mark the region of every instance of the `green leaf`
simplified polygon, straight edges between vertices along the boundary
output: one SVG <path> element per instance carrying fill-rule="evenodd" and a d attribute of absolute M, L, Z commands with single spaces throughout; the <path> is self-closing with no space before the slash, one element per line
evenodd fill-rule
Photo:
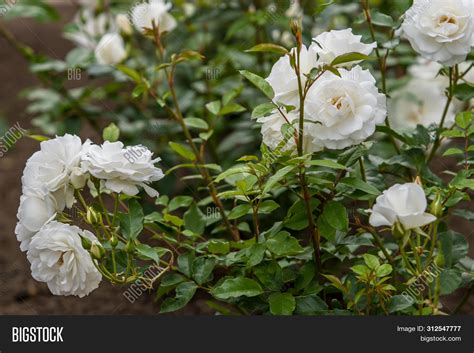
<path fill-rule="evenodd" d="M 272 176 L 267 181 L 263 190 L 263 194 L 267 193 L 268 192 L 274 188 L 275 184 L 276 184 L 285 178 L 285 176 L 295 169 L 297 167 L 293 165 L 291 165 L 283 168 L 279 170 Z"/>
<path fill-rule="evenodd" d="M 346 167 L 334 161 L 330 160 L 313 160 L 308 163 L 310 165 L 325 167 L 333 169 L 339 169 L 343 170 L 347 168 Z"/>
<path fill-rule="evenodd" d="M 363 256 L 365 264 L 371 269 L 375 270 L 376 269 L 380 267 L 380 263 L 378 257 L 370 254 L 364 254 Z"/>
<path fill-rule="evenodd" d="M 141 77 L 139 73 L 133 69 L 124 65 L 117 65 L 116 68 L 130 78 L 135 82 L 138 84 L 142 81 Z"/>
<path fill-rule="evenodd" d="M 463 234 L 458 233 L 453 231 L 447 231 L 439 233 L 439 240 L 441 244 L 442 254 L 443 252 L 446 267 L 451 267 L 457 264 L 457 262 L 463 258 L 468 255 L 469 246 L 467 241 Z"/>
<path fill-rule="evenodd" d="M 456 125 L 462 129 L 466 129 L 470 125 L 474 118 L 474 112 L 462 112 L 458 114 L 455 119 Z"/>
<path fill-rule="evenodd" d="M 454 130 L 446 130 L 441 133 L 441 136 L 451 138 L 461 138 L 465 137 L 465 133 L 463 131 L 456 129 Z"/>
<path fill-rule="evenodd" d="M 159 264 L 159 256 L 157 250 L 150 246 L 146 244 L 140 244 L 136 245 L 136 252 L 147 259 L 150 259 L 154 261 L 158 264 Z"/>
<path fill-rule="evenodd" d="M 225 106 L 219 111 L 219 115 L 225 116 L 226 115 L 234 113 L 238 113 L 241 112 L 246 111 L 246 108 L 239 104 L 231 102 Z"/>
<path fill-rule="evenodd" d="M 259 264 L 263 261 L 264 255 L 266 248 L 264 244 L 259 244 L 257 243 L 252 245 L 248 248 L 246 250 L 247 264 L 249 267 L 253 267 Z"/>
<path fill-rule="evenodd" d="M 458 148 L 450 148 L 444 152 L 443 155 L 444 156 L 458 155 L 461 154 L 461 155 L 464 154 L 464 151 Z"/>
<path fill-rule="evenodd" d="M 209 280 L 213 270 L 216 264 L 216 260 L 213 258 L 199 257 L 194 260 L 193 265 L 193 277 L 196 282 L 200 285 L 204 284 Z"/>
<path fill-rule="evenodd" d="M 270 236 L 266 242 L 268 249 L 273 253 L 278 256 L 290 255 L 294 255 L 299 253 L 303 251 L 303 249 L 299 243 L 298 239 L 295 238 L 285 231 L 282 231 L 274 235 Z"/>
<path fill-rule="evenodd" d="M 120 130 L 115 123 L 110 123 L 103 131 L 103 140 L 105 141 L 114 142 L 118 140 L 120 135 Z"/>
<path fill-rule="evenodd" d="M 260 214 L 269 214 L 280 207 L 280 205 L 276 202 L 272 200 L 266 200 L 261 203 L 258 212 Z"/>
<path fill-rule="evenodd" d="M 458 270 L 452 269 L 444 269 L 440 274 L 440 295 L 447 295 L 452 293 L 461 286 L 462 280 L 461 274 Z"/>
<path fill-rule="evenodd" d="M 315 266 L 313 262 L 307 262 L 302 268 L 298 276 L 295 281 L 295 289 L 298 290 L 302 290 L 306 288 L 310 284 L 313 279 L 315 275 Z"/>
<path fill-rule="evenodd" d="M 225 300 L 231 298 L 237 298 L 242 296 L 249 297 L 254 297 L 259 295 L 263 293 L 263 290 L 259 284 L 254 280 L 248 278 L 242 277 L 237 277 L 225 280 L 211 290 L 211 294 L 218 299 Z"/>
<path fill-rule="evenodd" d="M 229 242 L 225 240 L 215 239 L 211 239 L 209 242 L 208 247 L 208 251 L 213 254 L 220 254 L 225 255 L 229 253 L 230 249 L 230 244 Z"/>
<path fill-rule="evenodd" d="M 243 205 L 239 205 L 232 209 L 233 210 L 229 213 L 228 218 L 230 220 L 232 220 L 240 218 L 247 214 L 251 209 L 251 205 L 247 204 L 241 204 Z"/>
<path fill-rule="evenodd" d="M 196 204 L 193 204 L 189 210 L 184 214 L 184 224 L 186 228 L 196 234 L 201 235 L 204 231 L 206 224 L 206 218 L 204 214 L 199 209 Z"/>
<path fill-rule="evenodd" d="M 340 279 L 335 276 L 331 275 L 327 275 L 323 274 L 323 276 L 327 278 L 331 283 L 331 284 L 342 292 L 345 293 L 346 291 L 346 289 Z"/>
<path fill-rule="evenodd" d="M 184 119 L 185 125 L 191 128 L 194 128 L 204 130 L 208 130 L 209 128 L 207 122 L 202 119 L 193 117 L 189 117 Z"/>
<path fill-rule="evenodd" d="M 346 185 L 350 186 L 358 190 L 360 190 L 368 194 L 375 195 L 377 196 L 381 193 L 378 189 L 371 185 L 370 185 L 362 180 L 354 177 L 349 177 L 341 180 L 340 183 Z"/>
<path fill-rule="evenodd" d="M 255 46 L 250 49 L 246 50 L 246 52 L 270 52 L 285 55 L 289 52 L 288 51 L 287 49 L 281 46 L 275 44 L 269 43 L 263 43 Z"/>
<path fill-rule="evenodd" d="M 373 24 L 377 26 L 383 27 L 387 27 L 392 28 L 396 25 L 395 22 L 391 16 L 375 11 L 373 11 L 371 15 L 371 19 Z"/>
<path fill-rule="evenodd" d="M 137 200 L 130 200 L 128 204 L 128 213 L 120 215 L 120 225 L 122 234 L 128 239 L 136 239 L 143 229 L 144 219 L 144 215 L 143 210 L 141 206 Z"/>
<path fill-rule="evenodd" d="M 183 254 L 178 257 L 177 262 L 178 266 L 178 270 L 188 277 L 192 277 L 193 266 L 194 258 L 195 258 L 194 253 L 186 253 L 188 254 Z"/>
<path fill-rule="evenodd" d="M 27 134 L 29 135 L 25 135 L 29 138 L 40 142 L 45 141 L 51 140 L 50 139 L 50 138 L 46 136 L 38 135 L 33 135 Z"/>
<path fill-rule="evenodd" d="M 215 115 L 218 115 L 221 108 L 221 101 L 217 100 L 206 104 L 206 109 L 210 112 Z"/>
<path fill-rule="evenodd" d="M 166 313 L 175 311 L 180 309 L 187 305 L 193 297 L 197 289 L 197 285 L 190 281 L 179 284 L 176 288 L 176 294 L 174 298 L 167 298 L 161 305 L 160 309 L 160 313 Z"/>
<path fill-rule="evenodd" d="M 186 147 L 180 144 L 173 142 L 169 142 L 169 146 L 177 153 L 181 156 L 192 161 L 196 159 L 196 157 L 192 151 Z"/>
<path fill-rule="evenodd" d="M 412 297 L 404 295 L 394 295 L 391 299 L 388 308 L 389 313 L 393 313 L 398 311 L 402 311 L 411 307 L 415 302 L 415 301 Z"/>
<path fill-rule="evenodd" d="M 173 214 L 165 214 L 163 217 L 164 220 L 171 223 L 175 226 L 177 227 L 181 227 L 184 223 L 184 222 L 180 217 L 172 215 Z"/>
<path fill-rule="evenodd" d="M 379 277 L 385 277 L 391 274 L 393 270 L 392 266 L 389 264 L 382 264 L 381 266 L 376 269 L 376 275 Z"/>
<path fill-rule="evenodd" d="M 332 227 L 337 230 L 342 231 L 347 231 L 349 223 L 347 212 L 345 208 L 341 203 L 334 201 L 330 201 L 325 205 L 322 216 L 327 223 Z"/>
<path fill-rule="evenodd" d="M 296 297 L 296 307 L 295 314 L 300 315 L 316 315 L 324 311 L 328 310 L 328 306 L 319 296 L 315 295 L 305 296 Z"/>
<path fill-rule="evenodd" d="M 272 88 L 268 82 L 266 80 L 259 76 L 255 74 L 245 70 L 241 70 L 238 72 L 246 78 L 260 90 L 270 99 L 272 100 L 274 97 L 274 92 Z"/>
<path fill-rule="evenodd" d="M 296 301 L 291 293 L 272 293 L 268 299 L 270 307 L 270 311 L 272 315 L 291 315 L 296 307 Z"/>
<path fill-rule="evenodd" d="M 254 268 L 254 273 L 258 279 L 262 284 L 266 290 L 276 291 L 280 291 L 284 283 L 283 276 L 283 272 L 281 267 L 277 261 L 269 261 L 262 263 Z"/>
<path fill-rule="evenodd" d="M 468 101 L 474 98 L 474 85 L 473 85 L 466 83 L 464 84 L 459 84 L 455 86 L 454 91 L 454 95 L 459 99 L 463 101 Z"/>
<path fill-rule="evenodd" d="M 339 56 L 337 57 L 331 62 L 330 66 L 335 66 L 348 63 L 350 62 L 367 60 L 371 58 L 370 57 L 366 55 L 360 53 L 354 52 L 350 52 L 352 53 L 347 53 Z"/>
<path fill-rule="evenodd" d="M 56 21 L 60 19 L 59 15 L 55 8 L 51 6 L 44 2 L 40 2 L 36 0 L 24 0 L 20 1 L 10 1 L 9 2 L 3 1 L 0 7 L 0 17 L 6 14 L 6 18 L 9 19 L 20 17 L 25 18 L 33 18 L 38 21 L 42 22 L 51 21 Z"/>
<path fill-rule="evenodd" d="M 179 208 L 186 207 L 190 206 L 194 199 L 190 196 L 186 196 L 182 195 L 174 198 L 170 201 L 168 207 L 168 211 L 171 212 Z"/>
<path fill-rule="evenodd" d="M 265 103 L 258 105 L 253 111 L 251 117 L 252 119 L 256 119 L 267 115 L 274 111 L 276 108 L 275 104 L 271 103 Z"/>
<path fill-rule="evenodd" d="M 353 272 L 361 276 L 365 276 L 365 275 L 369 274 L 370 270 L 367 266 L 363 265 L 354 265 L 356 266 L 352 266 L 351 269 Z"/>

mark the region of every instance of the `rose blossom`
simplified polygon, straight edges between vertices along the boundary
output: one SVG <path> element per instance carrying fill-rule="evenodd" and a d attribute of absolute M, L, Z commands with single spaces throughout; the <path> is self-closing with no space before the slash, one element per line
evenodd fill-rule
<path fill-rule="evenodd" d="M 361 143 L 374 133 L 376 126 L 384 122 L 386 115 L 386 96 L 378 92 L 375 79 L 368 70 L 363 70 L 360 66 L 356 66 L 352 70 L 340 69 L 341 78 L 328 71 L 315 82 L 308 92 L 305 104 L 305 119 L 315 122 L 307 125 L 314 139 L 313 143 L 315 149 L 327 148 L 332 149 L 341 149 Z"/>
<path fill-rule="evenodd" d="M 465 60 L 471 49 L 474 44 L 474 2 L 471 0 L 416 0 L 413 6 L 405 13 L 405 20 L 402 25 L 403 36 L 409 40 L 414 50 L 426 58 L 448 66 L 453 66 L 460 63 Z"/>
<path fill-rule="evenodd" d="M 167 3 L 163 0 L 149 0 L 148 2 L 144 2 L 134 7 L 131 11 L 131 15 L 132 21 L 137 30 L 142 31 L 153 28 L 153 22 L 159 29 L 160 33 L 172 31 L 177 25 L 177 23 L 173 16 L 168 13 L 171 7 L 171 3 Z"/>
<path fill-rule="evenodd" d="M 106 33 L 109 26 L 109 17 L 104 13 L 95 16 L 93 9 L 85 9 L 76 15 L 73 23 L 77 29 L 73 32 L 66 32 L 65 37 L 75 43 L 79 46 L 87 49 L 94 50 L 100 38 Z"/>
<path fill-rule="evenodd" d="M 377 197 L 376 202 L 372 209 L 369 221 L 371 225 L 375 227 L 384 226 L 393 226 L 397 221 L 406 229 L 411 229 L 421 227 L 435 221 L 436 217 L 426 212 L 427 204 L 425 193 L 422 187 L 415 183 L 407 183 L 405 184 L 397 184 L 384 191 L 383 194 Z"/>
<path fill-rule="evenodd" d="M 273 89 L 275 94 L 274 101 L 280 103 L 297 107 L 299 107 L 299 93 L 298 78 L 293 67 L 291 65 L 289 56 L 285 55 L 278 60 L 273 66 L 269 76 L 266 79 Z M 306 75 L 316 66 L 316 54 L 308 49 L 303 45 L 300 53 L 301 83 L 303 88 L 307 80 Z M 290 52 L 294 53 L 297 48 L 293 48 Z"/>
<path fill-rule="evenodd" d="M 262 123 L 261 130 L 263 143 L 273 150 L 279 146 L 281 142 L 285 140 L 286 144 L 282 147 L 282 151 L 288 151 L 286 150 L 296 149 L 296 142 L 293 134 L 296 133 L 299 127 L 299 111 L 292 111 L 285 114 L 285 118 L 277 109 L 269 115 L 264 117 L 258 118 L 257 122 Z M 309 129 L 305 128 L 304 131 L 303 148 L 306 153 L 313 152 L 312 145 L 312 138 L 309 133 Z M 294 129 L 288 128 L 289 135 L 285 135 L 281 132 L 284 125 L 290 123 Z"/>
<path fill-rule="evenodd" d="M 55 217 L 56 213 L 62 211 L 62 210 L 58 208 L 57 204 L 54 198 L 49 195 L 43 196 L 31 190 L 26 190 L 25 194 L 20 197 L 20 204 L 17 215 L 18 223 L 15 229 L 15 233 L 17 237 L 17 240 L 21 242 L 20 247 L 21 251 L 27 251 L 32 237 L 49 221 Z"/>
<path fill-rule="evenodd" d="M 389 104 L 389 119 L 394 129 L 401 131 L 407 131 L 416 128 L 417 124 L 427 127 L 433 124 L 440 124 L 442 113 L 445 108 L 446 103 L 445 86 L 442 80 L 427 80 L 415 78 L 409 81 L 406 85 L 393 92 Z M 458 102 L 453 102 L 448 109 L 445 119 L 445 126 L 450 127 L 454 124 Z"/>
<path fill-rule="evenodd" d="M 46 141 L 41 142 L 40 147 L 41 149 L 32 155 L 27 162 L 22 177 L 23 190 L 32 190 L 45 196 L 51 194 L 55 197 L 60 209 L 63 209 L 65 205 L 70 208 L 74 202 L 74 188 L 71 184 L 70 176 L 74 170 L 77 178 L 77 168 L 80 164 L 82 155 L 90 147 L 90 141 L 87 141 L 83 144 L 80 138 L 72 135 L 66 134 L 65 136 L 59 137 Z"/>
<path fill-rule="evenodd" d="M 95 177 L 104 181 L 107 189 L 117 193 L 124 193 L 132 196 L 138 194 L 139 190 L 139 186 L 143 187 L 147 194 L 153 197 L 158 196 L 157 192 L 146 184 L 159 180 L 164 176 L 161 170 L 153 165 L 162 159 L 158 158 L 152 159 L 153 153 L 143 146 L 126 147 L 120 142 L 110 142 L 106 141 L 102 146 L 92 145 L 83 158 L 82 169 L 88 172 Z"/>
<path fill-rule="evenodd" d="M 102 37 L 97 46 L 95 50 L 95 56 L 98 63 L 105 65 L 115 65 L 119 63 L 124 60 L 127 56 L 123 39 L 118 33 L 108 33 Z"/>
<path fill-rule="evenodd" d="M 93 242 L 97 241 L 94 235 L 88 231 L 79 229 L 78 227 L 54 221 L 45 225 L 32 239 L 27 255 L 28 259 L 31 264 L 31 270 L 33 278 L 38 281 L 47 283 L 49 289 L 55 295 L 72 295 L 84 297 L 97 288 L 102 278 L 100 273 L 96 268 L 88 252 L 82 247 L 81 236 L 86 238 Z"/>
<path fill-rule="evenodd" d="M 361 41 L 362 37 L 361 35 L 354 35 L 351 28 L 343 30 L 332 30 L 328 32 L 325 32 L 312 39 L 315 44 L 311 45 L 310 50 L 314 52 L 318 57 L 318 64 L 329 64 L 339 56 L 354 52 L 366 55 L 370 55 L 377 46 L 376 42 L 368 44 L 366 44 Z M 343 64 L 346 66 L 357 64 L 359 62 L 351 62 Z"/>

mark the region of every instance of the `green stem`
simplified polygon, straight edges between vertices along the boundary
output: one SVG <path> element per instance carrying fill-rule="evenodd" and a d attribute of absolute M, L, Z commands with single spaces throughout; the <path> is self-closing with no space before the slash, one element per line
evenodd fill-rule
<path fill-rule="evenodd" d="M 386 83 L 387 79 L 386 77 L 387 61 L 389 54 L 389 49 L 387 49 L 386 55 L 382 56 L 377 46 L 375 50 L 380 69 L 382 81 L 382 92 L 387 96 L 387 85 Z M 372 40 L 375 42 L 377 42 L 369 4 L 368 0 L 362 0 L 362 5 L 371 36 Z M 400 154 L 400 150 L 393 136 L 389 135 L 389 138 L 397 154 Z M 390 121 L 386 117 L 385 122 L 386 126 L 391 129 Z"/>
<path fill-rule="evenodd" d="M 443 111 L 441 120 L 439 126 L 437 130 L 435 141 L 433 147 L 429 156 L 427 160 L 428 163 L 433 159 L 441 143 L 441 133 L 444 126 L 447 115 L 452 102 L 454 98 L 454 87 L 457 82 L 458 78 L 457 77 L 453 77 L 455 72 L 451 66 L 449 69 L 449 84 L 448 95 L 446 103 Z"/>
<path fill-rule="evenodd" d="M 173 66 L 171 73 L 165 68 L 165 72 L 173 103 L 175 107 L 176 111 L 172 111 L 173 115 L 180 125 L 191 148 L 196 158 L 194 163 L 201 174 L 208 188 L 213 201 L 219 209 L 222 219 L 228 231 L 231 235 L 234 241 L 240 241 L 240 237 L 238 231 L 234 230 L 226 215 L 224 206 L 218 196 L 217 190 L 211 177 L 208 171 L 205 167 L 199 167 L 196 163 L 204 166 L 205 162 L 194 142 L 190 132 L 185 123 L 183 115 L 181 111 L 174 86 L 173 74 L 174 72 L 174 68 Z M 162 59 L 164 58 L 164 48 L 161 42 L 160 35 L 158 32 L 157 28 L 154 28 L 155 39 L 155 43 Z"/>

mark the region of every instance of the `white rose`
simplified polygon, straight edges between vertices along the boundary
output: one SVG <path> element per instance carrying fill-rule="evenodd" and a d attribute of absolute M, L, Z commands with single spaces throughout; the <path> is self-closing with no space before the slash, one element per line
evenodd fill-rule
<path fill-rule="evenodd" d="M 132 34 L 133 30 L 132 26 L 128 17 L 126 14 L 117 14 L 115 18 L 115 22 L 118 29 L 125 34 L 128 35 Z"/>
<path fill-rule="evenodd" d="M 115 65 L 121 62 L 127 57 L 127 53 L 125 49 L 124 41 L 120 35 L 116 33 L 108 33 L 102 37 L 97 46 L 95 50 L 95 55 L 96 59 L 99 64 L 108 65 Z"/>
<path fill-rule="evenodd" d="M 291 65 L 289 56 L 285 55 L 278 60 L 273 66 L 269 76 L 266 79 L 273 89 L 275 94 L 274 101 L 295 107 L 299 107 L 299 93 L 298 78 L 293 67 Z M 313 51 L 309 51 L 303 44 L 300 54 L 301 77 L 302 87 L 304 87 L 307 79 L 305 75 L 309 74 L 316 64 L 316 55 Z M 290 52 L 294 53 L 297 48 L 293 48 Z"/>
<path fill-rule="evenodd" d="M 414 50 L 426 58 L 430 60 L 436 61 L 444 65 L 451 66 L 458 64 L 465 60 L 471 49 L 474 44 L 474 1 L 470 0 L 416 0 L 411 8 L 406 12 L 404 21 L 402 25 L 403 36 L 409 40 Z"/>
<path fill-rule="evenodd" d="M 318 64 L 329 64 L 336 58 L 342 55 L 354 52 L 366 55 L 370 55 L 377 46 L 376 42 L 370 44 L 366 44 L 361 41 L 362 37 L 361 35 L 354 35 L 351 28 L 343 30 L 332 30 L 328 32 L 325 32 L 312 39 L 315 44 L 311 45 L 310 50 L 315 52 L 318 57 Z M 355 62 L 345 63 L 344 66 L 350 66 L 359 63 L 360 61 Z"/>
<path fill-rule="evenodd" d="M 416 63 L 412 65 L 408 68 L 408 72 L 412 77 L 420 79 L 429 80 L 439 79 L 449 85 L 449 80 L 447 77 L 439 75 L 440 70 L 444 67 L 442 65 L 434 61 L 428 60 L 418 56 Z"/>
<path fill-rule="evenodd" d="M 177 25 L 177 23 L 173 16 L 168 13 L 172 5 L 162 0 L 149 0 L 135 6 L 131 11 L 131 15 L 132 21 L 137 30 L 142 31 L 145 29 L 153 29 L 153 22 L 159 29 L 160 33 L 172 31 Z"/>
<path fill-rule="evenodd" d="M 90 231 L 82 230 L 77 227 L 54 221 L 45 225 L 32 239 L 27 255 L 28 259 L 31 264 L 31 270 L 33 278 L 38 281 L 47 283 L 50 290 L 54 295 L 72 295 L 84 297 L 97 288 L 102 278 L 100 273 L 96 268 L 88 252 L 82 247 L 81 236 L 85 237 L 94 242 L 98 241 Z"/>
<path fill-rule="evenodd" d="M 71 207 L 74 202 L 74 189 L 70 182 L 71 173 L 80 166 L 81 158 L 84 153 L 90 146 L 90 140 L 83 144 L 80 138 L 72 135 L 67 134 L 64 136 L 55 138 L 47 141 L 43 141 L 40 145 L 40 150 L 32 155 L 27 162 L 22 177 L 23 190 L 33 190 L 45 196 L 51 194 L 55 197 L 60 209 L 64 203 L 67 207 Z"/>
<path fill-rule="evenodd" d="M 446 104 L 445 85 L 443 80 L 428 80 L 415 78 L 410 80 L 406 85 L 393 92 L 388 104 L 389 110 L 389 119 L 393 128 L 400 131 L 408 131 L 414 129 L 418 124 L 427 127 L 433 124 L 439 124 Z M 450 127 L 454 124 L 458 103 L 454 102 L 450 106 L 446 116 L 444 126 Z"/>
<path fill-rule="evenodd" d="M 110 142 L 106 141 L 102 146 L 95 145 L 90 147 L 83 158 L 82 169 L 98 179 L 104 180 L 106 189 L 110 190 L 117 193 L 122 193 L 133 196 L 139 193 L 139 186 L 143 187 L 147 194 L 152 197 L 158 196 L 157 192 L 147 185 L 164 177 L 161 170 L 153 165 L 162 159 L 158 158 L 152 159 L 153 153 L 144 146 L 125 147 L 121 142 Z"/>
<path fill-rule="evenodd" d="M 284 118 L 282 115 L 277 109 L 269 115 L 257 119 L 257 122 L 262 123 L 261 130 L 263 143 L 273 150 L 277 148 L 283 140 L 287 142 L 281 150 L 286 151 L 296 149 L 296 142 L 294 134 L 299 128 L 299 111 L 291 111 L 290 113 L 286 113 Z M 308 125 L 305 123 L 303 148 L 306 153 L 313 152 L 312 147 L 312 137 L 309 133 Z M 288 135 L 284 135 L 282 132 L 283 125 L 291 123 L 294 129 L 288 128 Z"/>
<path fill-rule="evenodd" d="M 25 194 L 22 195 L 20 199 L 20 205 L 17 213 L 18 223 L 15 232 L 17 240 L 21 242 L 20 247 L 22 251 L 28 250 L 31 239 L 44 225 L 55 217 L 57 212 L 61 212 L 63 210 L 59 208 L 55 199 L 49 195 L 44 196 L 36 193 L 32 190 L 26 190 Z"/>
<path fill-rule="evenodd" d="M 305 118 L 315 123 L 306 125 L 314 138 L 313 142 L 315 150 L 324 148 L 335 149 L 341 149 L 361 143 L 373 134 L 377 125 L 381 125 L 384 121 L 386 116 L 386 96 L 378 92 L 375 79 L 368 70 L 363 70 L 360 66 L 356 66 L 352 70 L 340 69 L 341 78 L 328 72 L 315 82 L 308 92 L 305 104 Z"/>
<path fill-rule="evenodd" d="M 375 227 L 384 226 L 392 226 L 397 222 L 401 223 L 405 229 L 411 229 L 421 227 L 435 221 L 436 217 L 426 212 L 427 204 L 425 193 L 423 189 L 420 185 L 413 183 L 408 183 L 404 184 L 397 184 L 384 191 L 376 200 L 376 203 L 372 209 L 369 221 L 371 225 Z"/>
<path fill-rule="evenodd" d="M 109 19 L 105 13 L 95 15 L 93 9 L 85 9 L 77 14 L 73 22 L 76 30 L 65 33 L 65 37 L 78 45 L 87 49 L 94 50 L 101 37 L 107 32 L 107 28 L 109 24 Z M 112 28 L 109 28 L 110 31 Z"/>

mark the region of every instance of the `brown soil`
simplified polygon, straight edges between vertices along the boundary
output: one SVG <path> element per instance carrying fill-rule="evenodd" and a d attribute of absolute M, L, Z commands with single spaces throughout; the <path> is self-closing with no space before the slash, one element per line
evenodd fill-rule
<path fill-rule="evenodd" d="M 104 281 L 99 288 L 86 298 L 52 296 L 46 286 L 33 280 L 30 273 L 26 255 L 20 251 L 14 233 L 16 215 L 21 189 L 21 175 L 27 158 L 38 149 L 38 142 L 23 137 L 0 161 L 0 201 L 0 314 L 36 315 L 41 314 L 119 314 L 123 315 L 132 314 L 157 314 L 158 306 L 154 303 L 152 294 L 143 294 L 133 305 L 122 295 L 127 288 L 115 287 Z M 24 89 L 38 83 L 29 72 L 27 62 L 0 37 L 0 115 L 5 117 L 9 127 L 18 122 L 25 129 L 31 127 L 28 116 L 24 113 L 26 101 L 18 98 L 18 94 Z M 21 19 L 8 23 L 8 27 L 18 39 L 36 50 L 56 59 L 62 59 L 73 45 L 61 37 L 62 27 L 74 14 L 72 7 L 61 7 L 62 22 L 54 24 L 39 24 L 29 20 Z M 211 314 L 203 299 L 197 299 L 193 304 L 177 314 Z M 474 257 L 472 232 L 471 224 L 466 221 L 457 220 L 455 228 L 469 238 L 471 245 L 470 255 Z M 458 300 L 462 297 L 463 291 L 460 291 L 446 301 L 448 307 L 454 308 Z M 463 313 L 474 313 L 474 298 L 471 298 L 470 305 L 465 305 Z"/>

